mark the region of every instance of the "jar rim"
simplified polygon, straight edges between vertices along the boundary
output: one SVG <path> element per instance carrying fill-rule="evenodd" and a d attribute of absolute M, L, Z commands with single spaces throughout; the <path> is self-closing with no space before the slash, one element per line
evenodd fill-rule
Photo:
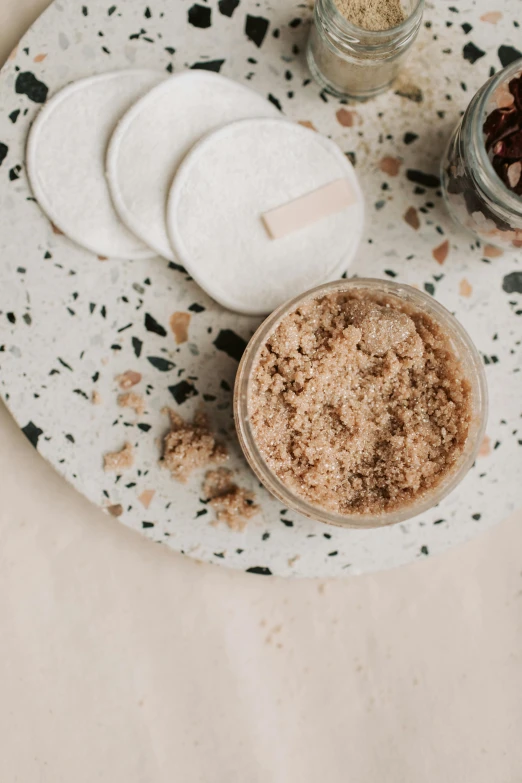
<path fill-rule="evenodd" d="M 366 38 L 373 38 L 378 45 L 391 37 L 409 33 L 411 29 L 419 25 L 424 11 L 425 0 L 417 0 L 415 8 L 412 11 L 400 24 L 385 30 L 367 30 L 352 23 L 340 12 L 334 0 L 323 0 L 323 4 L 326 5 L 328 12 L 332 14 L 335 21 L 342 31 L 360 38 L 362 33 Z M 320 3 L 316 2 L 316 9 Z"/>
<path fill-rule="evenodd" d="M 519 58 L 493 76 L 486 84 L 486 88 L 473 110 L 473 124 L 477 126 L 478 132 L 473 134 L 475 152 L 489 183 L 501 192 L 504 205 L 516 214 L 522 215 L 522 198 L 518 196 L 506 186 L 495 170 L 486 149 L 485 138 L 483 128 L 488 104 L 492 96 L 501 84 L 510 80 L 518 73 L 522 74 L 522 58 Z"/>
<path fill-rule="evenodd" d="M 242 450 L 251 468 L 268 491 L 286 506 L 314 520 L 337 526 L 358 529 L 378 528 L 404 521 L 425 512 L 437 504 L 459 484 L 474 463 L 484 435 L 487 421 L 488 394 L 484 366 L 479 353 L 465 329 L 446 308 L 426 293 L 401 283 L 373 278 L 351 278 L 327 283 L 307 291 L 282 305 L 263 322 L 251 339 L 243 356 L 237 373 L 234 394 L 234 415 L 237 433 Z M 415 306 L 427 313 L 444 329 L 454 344 L 458 344 L 465 357 L 465 373 L 472 387 L 473 417 L 466 442 L 466 448 L 460 458 L 456 468 L 438 485 L 412 503 L 396 510 L 377 515 L 358 514 L 344 515 L 314 505 L 297 495 L 278 478 L 265 461 L 258 447 L 249 419 L 249 407 L 251 375 L 261 349 L 284 317 L 292 312 L 304 302 L 330 293 L 359 288 L 394 296 Z"/>

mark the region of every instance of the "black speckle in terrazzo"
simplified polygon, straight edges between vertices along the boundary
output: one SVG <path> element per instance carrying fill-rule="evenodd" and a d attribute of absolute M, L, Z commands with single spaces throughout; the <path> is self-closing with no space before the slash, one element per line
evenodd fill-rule
<path fill-rule="evenodd" d="M 37 448 L 38 441 L 39 437 L 43 434 L 43 430 L 38 427 L 30 420 L 27 425 L 21 429 L 34 448 Z"/>
<path fill-rule="evenodd" d="M 171 261 L 168 265 L 168 268 L 180 272 L 184 274 L 187 274 L 187 270 L 181 265 Z"/>
<path fill-rule="evenodd" d="M 246 573 L 249 573 L 261 575 L 272 575 L 272 571 L 269 568 L 260 566 L 255 566 L 257 567 L 253 567 L 246 569 Z"/>
<path fill-rule="evenodd" d="M 13 312 L 9 312 L 7 313 L 6 314 L 7 319 L 11 324 L 15 324 L 16 322 L 16 317 L 14 313 Z"/>
<path fill-rule="evenodd" d="M 178 405 L 183 404 L 186 400 L 199 395 L 199 393 L 193 384 L 186 381 L 182 381 L 175 385 L 168 387 L 169 392 L 171 393 Z"/>
<path fill-rule="evenodd" d="M 219 0 L 218 4 L 218 8 L 221 14 L 228 17 L 232 17 L 235 10 L 238 7 L 240 0 Z"/>
<path fill-rule="evenodd" d="M 82 6 L 82 13 L 84 17 L 88 16 L 88 7 L 86 6 Z"/>
<path fill-rule="evenodd" d="M 74 436 L 72 434 L 68 433 L 66 433 L 65 436 L 66 439 L 70 442 L 74 444 L 75 442 Z"/>
<path fill-rule="evenodd" d="M 406 132 L 404 136 L 403 140 L 406 145 L 410 145 L 418 139 L 418 135 L 416 133 L 410 132 Z"/>
<path fill-rule="evenodd" d="M 162 357 L 148 356 L 147 355 L 147 359 L 151 365 L 157 369 L 162 372 L 167 372 L 173 369 L 176 365 L 172 362 Z"/>
<path fill-rule="evenodd" d="M 467 23 L 463 23 L 461 26 L 465 34 L 469 34 L 473 28 L 472 25 L 466 22 Z"/>
<path fill-rule="evenodd" d="M 191 69 L 198 70 L 198 69 L 210 71 L 218 73 L 220 72 L 221 68 L 225 61 L 223 58 L 222 60 L 218 60 L 197 62 L 190 66 Z M 179 266 L 181 265 L 174 264 L 174 268 L 178 268 L 180 272 L 184 268 Z M 168 265 L 171 266 L 171 264 Z"/>
<path fill-rule="evenodd" d="M 205 307 L 197 303 L 192 303 L 188 308 L 189 311 L 196 313 L 200 313 L 205 311 Z"/>
<path fill-rule="evenodd" d="M 502 286 L 503 290 L 507 293 L 522 293 L 522 271 L 515 271 L 504 276 Z"/>
<path fill-rule="evenodd" d="M 248 39 L 252 41 L 258 48 L 261 47 L 269 26 L 269 22 L 266 18 L 259 16 L 254 16 L 247 14 L 245 22 L 245 33 Z"/>
<path fill-rule="evenodd" d="M 428 174 L 418 170 L 412 169 L 408 169 L 406 172 L 407 179 L 412 182 L 425 187 L 436 188 L 440 187 L 440 180 L 438 176 L 432 174 Z"/>
<path fill-rule="evenodd" d="M 19 110 L 15 110 L 8 115 L 12 123 L 15 124 L 17 120 L 21 110 L 17 109 Z"/>
<path fill-rule="evenodd" d="M 446 521 L 443 519 L 438 519 L 433 522 L 434 525 L 438 525 L 443 523 Z"/>
<path fill-rule="evenodd" d="M 0 142 L 0 167 L 8 154 L 8 146 L 4 143 Z"/>
<path fill-rule="evenodd" d="M 280 521 L 287 527 L 293 527 L 294 525 L 293 521 L 292 520 L 281 517 Z"/>
<path fill-rule="evenodd" d="M 59 361 L 61 365 L 67 369 L 72 372 L 73 370 L 73 369 L 69 364 L 59 357 L 58 356 L 58 361 Z"/>
<path fill-rule="evenodd" d="M 188 11 L 188 22 L 195 27 L 204 29 L 211 26 L 211 8 L 197 4 L 194 4 Z"/>
<path fill-rule="evenodd" d="M 152 17 L 152 13 L 149 7 L 146 7 L 144 14 L 145 18 L 149 19 Z"/>
<path fill-rule="evenodd" d="M 118 8 L 114 5 L 108 8 L 108 16 L 112 16 L 115 12 L 117 9 Z"/>
<path fill-rule="evenodd" d="M 506 45 L 501 45 L 498 50 L 498 56 L 503 67 L 505 67 L 509 65 L 522 57 L 522 53 L 514 47 Z"/>
<path fill-rule="evenodd" d="M 230 329 L 220 330 L 220 331 L 213 344 L 218 350 L 222 351 L 232 358 L 239 362 L 243 354 L 247 344 L 245 340 Z"/>
<path fill-rule="evenodd" d="M 137 358 L 139 358 L 141 354 L 143 343 L 140 339 L 136 337 L 132 337 L 132 344 L 134 352 Z"/>
<path fill-rule="evenodd" d="M 161 325 L 148 313 L 146 313 L 144 320 L 145 327 L 147 331 L 152 332 L 160 336 L 165 337 L 167 333 L 166 329 Z"/>
<path fill-rule="evenodd" d="M 32 72 L 20 72 L 17 77 L 15 84 L 15 89 L 16 93 L 25 95 L 32 101 L 36 103 L 43 103 L 46 101 L 48 92 L 48 87 L 36 78 Z"/>
<path fill-rule="evenodd" d="M 423 545 L 420 549 L 420 553 L 425 556 L 428 556 L 429 554 L 429 550 L 427 546 L 425 545 Z"/>
<path fill-rule="evenodd" d="M 144 529 L 153 528 L 155 523 L 147 521 L 142 521 L 142 528 Z"/>
<path fill-rule="evenodd" d="M 479 59 L 485 55 L 485 51 L 484 51 L 477 47 L 474 43 L 470 41 L 463 48 L 463 58 L 473 64 Z"/>
<path fill-rule="evenodd" d="M 280 111 L 282 111 L 282 107 L 280 102 L 275 96 L 270 93 L 269 93 L 267 97 L 270 102 Z"/>
<path fill-rule="evenodd" d="M 196 518 L 198 518 L 208 514 L 208 510 L 206 509 L 200 509 L 196 514 Z"/>
<path fill-rule="evenodd" d="M 148 432 L 151 428 L 151 425 L 141 422 L 137 424 L 137 427 L 144 432 Z"/>
<path fill-rule="evenodd" d="M 22 166 L 21 165 L 17 165 L 15 166 L 9 170 L 9 177 L 10 181 L 14 181 L 20 178 L 20 174 L 22 170 Z"/>
<path fill-rule="evenodd" d="M 482 515 L 479 513 L 475 513 L 472 515 L 472 519 L 476 521 L 478 521 L 480 520 Z"/>

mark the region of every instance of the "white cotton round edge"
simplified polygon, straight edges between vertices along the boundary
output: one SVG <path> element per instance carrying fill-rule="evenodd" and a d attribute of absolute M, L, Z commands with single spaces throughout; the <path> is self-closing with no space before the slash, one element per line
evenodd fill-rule
<path fill-rule="evenodd" d="M 316 285 L 338 278 L 349 266 L 358 249 L 364 228 L 364 197 L 352 164 L 335 143 L 314 131 L 283 119 L 255 119 L 238 121 L 206 135 L 189 153 L 179 168 L 170 193 L 167 210 L 167 222 L 171 243 L 180 261 L 198 284 L 216 301 L 226 308 L 243 314 L 261 316 L 270 313 L 284 301 Z M 260 219 L 264 213 L 305 195 L 339 178 L 347 178 L 354 198 L 351 206 L 279 239 L 270 239 Z"/>
<path fill-rule="evenodd" d="M 108 72 L 78 80 L 61 89 L 40 110 L 29 132 L 26 149 L 27 172 L 33 193 L 43 211 L 63 234 L 92 253 L 112 258 L 139 259 L 155 257 L 155 251 L 145 244 L 122 223 L 114 208 L 105 175 L 105 158 L 107 145 L 118 120 L 136 100 L 166 78 L 162 72 L 147 69 L 128 69 Z"/>
<path fill-rule="evenodd" d="M 158 253 L 169 260 L 175 260 L 166 227 L 166 208 L 168 196 L 176 171 L 187 153 L 205 134 L 236 120 L 254 117 L 275 117 L 280 113 L 268 100 L 248 87 L 218 74 L 203 70 L 189 70 L 172 76 L 152 90 L 134 105 L 120 121 L 109 144 L 107 155 L 107 176 L 114 204 L 124 224 Z"/>

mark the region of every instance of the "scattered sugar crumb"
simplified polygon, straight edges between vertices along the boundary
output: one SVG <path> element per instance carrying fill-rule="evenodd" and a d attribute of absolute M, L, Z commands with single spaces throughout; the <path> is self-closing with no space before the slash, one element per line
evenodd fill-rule
<path fill-rule="evenodd" d="M 104 470 L 107 472 L 120 472 L 128 469 L 132 467 L 134 463 L 134 456 L 133 447 L 128 441 L 120 451 L 108 453 L 104 455 Z"/>
<path fill-rule="evenodd" d="M 169 322 L 170 327 L 174 335 L 176 344 L 180 345 L 188 341 L 188 330 L 191 318 L 190 312 L 176 312 L 171 315 Z"/>
<path fill-rule="evenodd" d="M 161 465 L 169 470 L 173 478 L 184 483 L 195 469 L 205 467 L 212 463 L 218 464 L 224 462 L 229 457 L 225 446 L 217 441 L 210 429 L 210 423 L 206 414 L 201 411 L 197 411 L 191 424 L 185 421 L 175 412 L 168 408 L 163 411 L 168 414 L 170 419 L 171 429 L 164 438 L 163 445 L 163 454 Z"/>
<path fill-rule="evenodd" d="M 118 396 L 118 406 L 125 408 L 129 408 L 135 411 L 138 416 L 141 416 L 145 410 L 145 402 L 143 396 L 135 392 L 126 392 Z"/>
<path fill-rule="evenodd" d="M 292 567 L 300 558 L 300 555 L 295 555 L 287 560 L 288 566 Z"/>
<path fill-rule="evenodd" d="M 121 389 L 129 389 L 134 386 L 141 382 L 143 376 L 139 373 L 131 370 L 129 370 L 124 373 L 117 376 L 115 379 L 118 383 Z"/>
<path fill-rule="evenodd" d="M 203 486 L 203 496 L 209 500 L 211 506 L 216 512 L 217 521 L 226 523 L 230 529 L 240 532 L 245 528 L 248 520 L 260 512 L 260 507 L 254 503 L 255 494 L 240 487 L 232 480 L 233 472 L 222 467 L 212 471 L 207 472 Z"/>
<path fill-rule="evenodd" d="M 102 400 L 101 396 L 97 390 L 93 390 L 91 397 L 91 401 L 93 405 L 100 405 L 102 404 Z"/>
<path fill-rule="evenodd" d="M 112 516 L 117 517 L 121 516 L 123 513 L 123 506 L 120 504 L 116 504 L 107 507 L 107 510 Z"/>
<path fill-rule="evenodd" d="M 138 499 L 143 506 L 148 509 L 150 505 L 155 494 L 155 490 L 144 490 L 138 497 Z"/>

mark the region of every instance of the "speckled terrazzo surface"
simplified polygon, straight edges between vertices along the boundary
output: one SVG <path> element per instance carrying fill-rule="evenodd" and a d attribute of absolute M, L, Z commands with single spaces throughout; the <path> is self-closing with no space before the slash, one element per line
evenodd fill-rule
<path fill-rule="evenodd" d="M 0 242 L 2 273 L 0 292 L 0 390 L 13 415 L 40 453 L 96 505 L 122 507 L 121 521 L 153 539 L 196 558 L 241 569 L 282 575 L 335 576 L 385 569 L 438 553 L 479 533 L 522 505 L 522 272 L 521 253 L 496 257 L 456 229 L 444 211 L 438 183 L 438 163 L 449 133 L 476 89 L 520 48 L 522 14 L 513 2 L 429 3 L 419 41 L 399 89 L 366 105 L 349 106 L 321 93 L 309 77 L 302 58 L 311 10 L 304 4 L 222 0 L 199 4 L 154 0 L 148 3 L 55 2 L 26 36 L 0 76 Z M 231 391 L 239 355 L 259 320 L 226 313 L 205 296 L 179 267 L 159 259 L 129 262 L 98 259 L 56 234 L 31 197 L 24 166 L 24 143 L 30 123 L 45 98 L 76 78 L 122 67 L 149 67 L 176 72 L 188 67 L 206 67 L 247 84 L 270 98 L 289 118 L 311 124 L 334 139 L 353 160 L 367 197 L 368 219 L 365 238 L 352 271 L 365 276 L 388 277 L 424 288 L 457 314 L 476 342 L 486 364 L 491 399 L 488 435 L 476 464 L 462 485 L 443 504 L 419 518 L 393 528 L 364 532 L 330 529 L 285 511 L 256 484 L 239 453 L 231 418 Z M 158 441 L 168 425 L 160 410 L 169 403 L 188 418 L 202 400 L 218 429 L 224 431 L 241 484 L 255 490 L 264 511 L 241 533 L 210 525 L 211 513 L 199 497 L 200 479 L 181 487 L 158 467 Z M 117 407 L 115 375 L 129 369 L 142 373 L 147 405 L 138 425 L 134 413 Z M 126 440 L 136 445 L 136 467 L 118 479 L 102 471 L 102 453 L 120 448 Z M 168 320 L 174 311 L 190 312 L 189 341 L 177 347 Z M 95 389 L 103 404 L 90 403 Z"/>

